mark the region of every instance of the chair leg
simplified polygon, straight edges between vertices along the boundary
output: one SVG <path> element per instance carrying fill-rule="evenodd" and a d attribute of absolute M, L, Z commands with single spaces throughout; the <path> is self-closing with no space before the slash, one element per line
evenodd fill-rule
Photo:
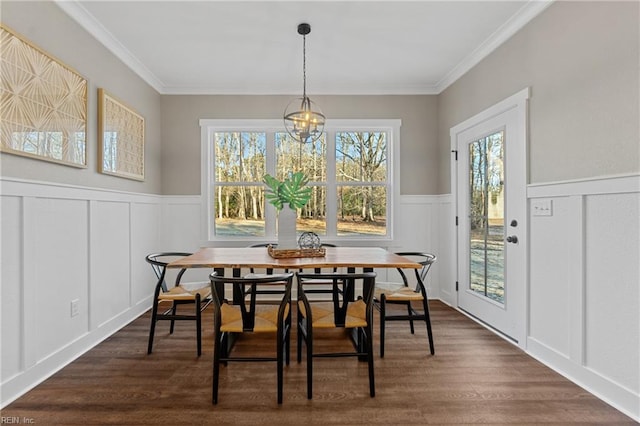
<path fill-rule="evenodd" d="M 283 337 L 282 332 L 279 329 L 277 339 L 277 398 L 278 404 L 282 404 L 283 398 L 283 347 L 286 346 L 285 340 Z"/>
<path fill-rule="evenodd" d="M 221 357 L 226 358 L 230 357 L 229 356 L 229 333 L 225 332 L 220 334 L 220 338 L 221 336 L 220 353 Z M 223 365 L 227 366 L 227 361 L 223 361 Z"/>
<path fill-rule="evenodd" d="M 196 315 L 196 325 L 197 331 L 196 329 L 197 339 L 197 351 L 198 357 L 201 356 L 201 351 L 202 347 L 201 340 L 201 316 L 202 318 L 201 311 L 201 303 L 200 294 L 197 294 L 195 303 Z"/>
<path fill-rule="evenodd" d="M 288 317 L 285 323 L 285 330 L 286 328 L 284 339 L 285 339 L 284 343 L 285 349 L 284 347 L 285 353 L 285 360 L 287 367 L 290 363 L 290 345 L 291 323 L 291 309 L 289 309 L 289 312 Z"/>
<path fill-rule="evenodd" d="M 212 399 L 212 403 L 217 405 L 218 399 L 219 372 L 219 367 L 222 348 L 223 343 L 223 339 L 219 331 L 216 331 L 215 334 L 214 344 L 213 373 Z"/>
<path fill-rule="evenodd" d="M 313 370 L 313 344 L 312 327 L 308 326 L 307 330 L 305 342 L 307 347 L 307 360 L 306 358 L 307 366 L 307 395 L 308 399 L 312 399 Z"/>
<path fill-rule="evenodd" d="M 435 351 L 434 348 L 434 344 L 431 325 L 429 309 L 428 304 L 428 299 L 424 298 L 423 303 L 424 315 L 427 329 L 427 333 L 429 342 L 430 350 L 431 355 L 434 355 Z"/>
<path fill-rule="evenodd" d="M 411 303 L 410 301 L 406 302 L 407 306 L 408 315 L 411 317 L 413 315 Z M 410 324 L 410 328 L 411 334 L 415 334 L 414 325 L 413 319 L 410 318 L 409 320 Z"/>
<path fill-rule="evenodd" d="M 172 302 L 172 315 L 174 315 L 175 316 L 177 312 L 177 302 L 173 301 L 175 302 Z M 175 320 L 172 319 L 170 322 L 170 334 L 173 334 L 174 330 Z"/>
<path fill-rule="evenodd" d="M 148 350 L 147 354 L 151 354 L 152 353 L 152 349 L 157 318 L 158 303 L 157 299 L 155 299 L 153 304 L 152 311 L 150 329 L 150 331 L 148 343 Z"/>
<path fill-rule="evenodd" d="M 297 320 L 297 363 L 301 363 L 301 357 L 302 343 L 303 335 L 301 322 Z M 300 315 L 299 312 L 298 315 Z"/>
<path fill-rule="evenodd" d="M 374 360 L 373 353 L 373 328 L 370 324 L 364 329 L 366 336 L 366 341 L 368 368 L 369 378 L 370 392 L 370 396 L 373 397 L 375 396 L 374 365 L 373 364 Z"/>
<path fill-rule="evenodd" d="M 385 337 L 385 325 L 386 305 L 386 301 L 384 295 L 382 295 L 380 306 L 380 357 L 382 358 L 384 357 Z"/>

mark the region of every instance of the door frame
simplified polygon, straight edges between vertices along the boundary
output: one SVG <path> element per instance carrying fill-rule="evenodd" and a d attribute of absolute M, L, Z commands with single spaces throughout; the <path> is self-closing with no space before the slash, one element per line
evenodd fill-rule
<path fill-rule="evenodd" d="M 489 325 L 469 315 L 458 307 L 459 260 L 459 229 L 457 225 L 458 217 L 458 164 L 457 159 L 458 135 L 479 124 L 514 108 L 517 110 L 517 123 L 516 127 L 517 137 L 522 138 L 525 145 L 522 151 L 523 158 L 516 158 L 516 162 L 522 164 L 524 169 L 512 184 L 522 187 L 522 199 L 515 201 L 522 212 L 518 219 L 518 236 L 524 255 L 522 260 L 526 263 L 517 274 L 517 279 L 523 282 L 523 286 L 517 291 L 515 305 L 519 313 L 516 317 L 513 336 L 517 340 L 517 344 L 521 349 L 526 350 L 526 339 L 528 332 L 529 307 L 528 302 L 529 286 L 528 279 L 529 275 L 528 224 L 528 206 L 526 192 L 526 186 L 528 182 L 528 100 L 530 96 L 530 88 L 528 87 L 493 105 L 450 129 L 451 151 L 451 179 L 452 207 L 454 219 L 454 260 L 453 264 L 455 280 L 452 284 L 452 292 L 455 296 L 454 301 L 454 308 L 477 321 L 484 326 L 494 331 Z M 509 341 L 513 342 L 499 332 L 497 333 Z M 512 199 L 509 203 L 515 203 Z M 506 216 L 505 221 L 510 220 Z"/>

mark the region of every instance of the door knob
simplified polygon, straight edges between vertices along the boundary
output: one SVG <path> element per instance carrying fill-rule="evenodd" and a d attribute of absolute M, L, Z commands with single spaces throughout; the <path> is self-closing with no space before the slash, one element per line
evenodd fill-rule
<path fill-rule="evenodd" d="M 513 235 L 512 236 L 508 236 L 506 239 L 507 242 L 516 244 L 517 242 L 518 244 L 518 240 L 517 236 Z"/>

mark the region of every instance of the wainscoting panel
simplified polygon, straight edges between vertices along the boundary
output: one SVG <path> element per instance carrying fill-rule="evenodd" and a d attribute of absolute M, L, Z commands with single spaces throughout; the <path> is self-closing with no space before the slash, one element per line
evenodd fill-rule
<path fill-rule="evenodd" d="M 201 230 L 201 219 L 202 209 L 200 196 L 166 196 L 163 198 L 162 221 L 163 222 L 161 241 L 164 247 L 168 250 L 172 250 L 192 252 L 205 245 L 203 238 L 204 233 Z"/>
<path fill-rule="evenodd" d="M 2 244 L 1 291 L 2 325 L 0 393 L 3 407 L 149 309 L 155 277 L 143 258 L 146 253 L 158 250 L 162 197 L 6 178 L 0 178 L 1 226 Z"/>
<path fill-rule="evenodd" d="M 441 283 L 447 279 L 442 276 L 447 272 L 448 259 L 446 243 L 443 245 L 439 237 L 442 225 L 439 221 L 441 217 L 443 201 L 450 200 L 449 196 L 427 196 L 405 195 L 400 197 L 400 204 L 396 210 L 396 216 L 394 240 L 388 249 L 394 252 L 407 251 L 422 251 L 434 253 L 438 258 L 431 270 L 427 279 L 426 285 L 429 298 L 440 298 L 442 287 Z M 396 281 L 402 281 L 396 271 L 388 271 L 388 277 L 384 278 L 385 271 L 378 271 L 382 276 L 381 280 Z"/>
<path fill-rule="evenodd" d="M 640 176 L 634 175 L 579 181 L 532 185 L 528 188 L 530 218 L 529 331 L 526 351 L 538 359 L 636 420 L 640 420 L 640 263 Z M 550 215 L 543 214 L 550 207 Z"/>
<path fill-rule="evenodd" d="M 530 232 L 529 238 L 530 248 L 530 274 L 529 301 L 530 311 L 535 314 L 530 316 L 529 323 L 529 337 L 557 352 L 559 356 L 569 357 L 570 351 L 570 316 L 567 307 L 571 305 L 571 287 L 569 277 L 570 241 L 574 236 L 570 234 L 568 225 L 570 214 L 569 210 L 570 202 L 569 197 L 557 197 L 552 199 L 553 211 L 553 216 L 531 216 L 529 220 Z M 547 312 L 547 315 L 536 315 L 540 312 Z"/>
<path fill-rule="evenodd" d="M 23 316 L 22 255 L 23 248 L 22 241 L 23 232 L 22 219 L 22 201 L 21 197 L 1 195 L 0 199 L 1 225 L 0 232 L 2 268 L 0 268 L 1 302 L 1 309 L 0 316 L 2 326 L 1 335 L 2 340 L 0 356 L 2 361 L 0 362 L 2 378 L 10 378 L 19 374 L 22 369 L 22 360 Z"/>
<path fill-rule="evenodd" d="M 439 297 L 443 302 L 447 303 L 451 306 L 457 306 L 457 294 L 455 288 L 457 262 L 456 253 L 456 237 L 455 212 L 453 198 L 450 194 L 439 196 L 438 210 L 433 225 L 436 230 L 434 237 L 438 245 L 438 258 L 436 272 L 433 277 L 435 281 L 435 287 L 439 288 Z"/>
<path fill-rule="evenodd" d="M 636 394 L 640 394 L 640 252 L 639 248 L 640 228 L 640 194 L 615 194 L 587 196 L 585 200 L 586 235 L 585 254 L 586 277 L 585 284 L 585 366 L 608 379 L 627 388 Z"/>
<path fill-rule="evenodd" d="M 35 362 L 39 363 L 88 331 L 89 305 L 88 307 L 89 274 L 88 201 L 51 198 L 35 198 L 30 204 L 25 204 L 25 228 L 31 234 L 31 238 L 25 239 L 25 269 L 33 272 L 24 282 L 26 293 L 34 296 L 25 299 L 25 313 L 33 315 L 34 321 L 26 331 L 26 338 L 38 343 Z M 78 314 L 72 318 L 71 303 L 74 299 L 78 301 Z"/>
<path fill-rule="evenodd" d="M 90 310 L 90 330 L 99 327 L 126 310 L 131 306 L 130 299 L 130 227 L 121 225 L 129 223 L 130 210 L 130 204 L 126 202 L 92 201 L 90 205 L 91 266 Z"/>
<path fill-rule="evenodd" d="M 194 252 L 200 248 L 208 245 L 208 242 L 203 240 L 204 231 L 201 230 L 201 219 L 202 209 L 200 196 L 167 196 L 163 197 L 161 243 L 165 250 L 175 251 Z M 212 270 L 205 268 L 199 268 L 188 272 L 183 278 L 187 283 L 192 282 L 209 282 L 208 277 Z"/>
<path fill-rule="evenodd" d="M 131 262 L 131 306 L 151 306 L 152 297 L 156 280 L 149 264 L 144 260 L 147 255 L 160 250 L 164 250 L 161 240 L 162 231 L 161 222 L 161 206 L 158 198 L 153 202 L 131 202 L 131 259 L 136 260 Z"/>

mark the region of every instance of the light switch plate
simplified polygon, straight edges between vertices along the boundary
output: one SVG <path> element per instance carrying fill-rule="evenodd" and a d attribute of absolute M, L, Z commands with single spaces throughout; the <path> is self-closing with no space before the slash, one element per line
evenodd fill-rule
<path fill-rule="evenodd" d="M 534 199 L 531 204 L 532 212 L 532 216 L 552 216 L 552 199 Z"/>

